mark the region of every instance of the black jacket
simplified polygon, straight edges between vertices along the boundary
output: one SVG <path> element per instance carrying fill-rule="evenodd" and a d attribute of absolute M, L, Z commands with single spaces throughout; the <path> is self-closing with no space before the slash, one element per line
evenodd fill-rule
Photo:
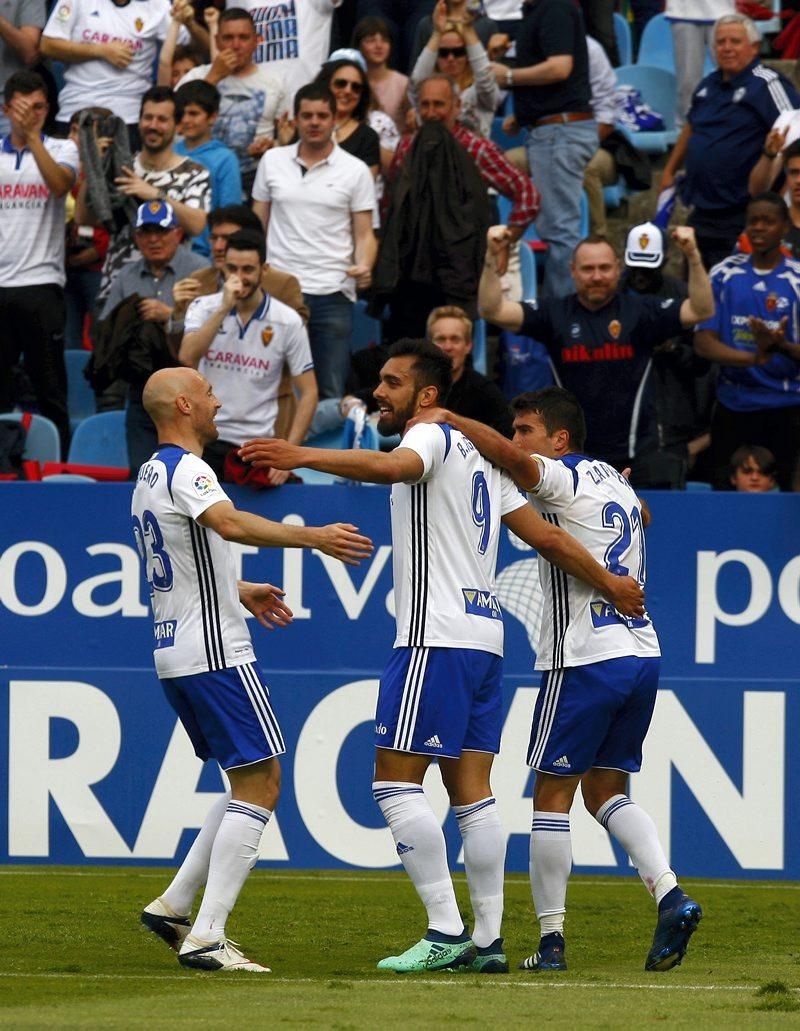
<path fill-rule="evenodd" d="M 370 311 L 376 318 L 399 285 L 419 283 L 437 288 L 453 303 L 472 301 L 476 296 L 486 250 L 486 232 L 491 223 L 487 189 L 472 158 L 440 122 L 428 122 L 421 128 L 396 180 L 377 262 L 373 275 L 373 290 Z"/>
<path fill-rule="evenodd" d="M 152 321 L 141 321 L 137 307 L 141 299 L 138 294 L 133 294 L 121 301 L 95 329 L 94 338 L 94 348 L 84 374 L 96 392 L 102 392 L 115 381 L 119 379 L 140 388 L 152 373 L 162 368 L 179 365 L 170 352 L 165 332 L 161 325 Z"/>
<path fill-rule="evenodd" d="M 133 197 L 129 197 L 122 193 L 114 181 L 122 172 L 123 167 L 133 168 L 133 161 L 128 140 L 127 126 L 121 119 L 113 115 L 100 119 L 87 110 L 81 113 L 79 124 L 79 146 L 82 166 L 87 185 L 87 203 L 96 217 L 110 233 L 116 232 L 128 223 L 134 224 L 139 201 Z M 109 136 L 113 141 L 102 156 L 97 145 L 97 136 Z"/>

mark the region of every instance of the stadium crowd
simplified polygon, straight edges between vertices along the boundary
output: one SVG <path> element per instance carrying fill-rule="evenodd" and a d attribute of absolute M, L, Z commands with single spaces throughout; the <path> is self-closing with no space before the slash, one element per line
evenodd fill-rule
<path fill-rule="evenodd" d="M 626 20 L 601 0 L 293 0 L 257 3 L 211 0 L 9 0 L 0 9 L 0 412 L 37 411 L 57 427 L 63 469 L 81 464 L 69 447 L 76 421 L 65 354 L 84 349 L 96 412 L 122 409 L 132 476 L 156 445 L 154 427 L 142 404 L 143 383 L 157 369 L 185 364 L 204 373 L 223 403 L 220 440 L 206 457 L 223 480 L 266 488 L 297 478 L 283 470 L 247 469 L 236 453 L 248 438 L 282 435 L 295 445 L 346 425 L 357 445 L 377 418 L 373 392 L 387 347 L 398 339 L 427 337 L 450 354 L 454 372 L 449 408 L 509 434 L 511 397 L 555 382 L 573 390 L 587 413 L 589 453 L 631 471 L 636 487 L 684 489 L 687 482 L 741 490 L 800 490 L 800 116 L 800 93 L 770 65 L 758 26 L 729 0 L 629 0 Z M 666 26 L 672 110 L 654 111 L 628 83 L 620 22 L 643 48 L 655 24 Z M 660 194 L 649 221 L 629 227 L 622 256 L 609 238 L 604 190 L 643 190 L 660 177 Z M 0 421 L 0 477 L 18 474 L 24 425 Z M 662 172 L 648 159 L 646 139 L 657 121 L 674 130 Z M 688 227 L 668 228 L 688 208 Z"/>

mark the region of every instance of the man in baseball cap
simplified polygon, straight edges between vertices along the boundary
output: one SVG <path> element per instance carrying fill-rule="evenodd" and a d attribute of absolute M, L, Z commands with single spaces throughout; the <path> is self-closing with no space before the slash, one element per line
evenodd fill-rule
<path fill-rule="evenodd" d="M 182 245 L 183 233 L 172 205 L 164 201 L 153 200 L 141 204 L 137 211 L 133 234 L 140 256 L 122 267 L 114 277 L 100 319 L 111 321 L 116 309 L 135 304 L 135 314 L 141 327 L 150 324 L 150 330 L 157 326 L 166 351 L 169 338 L 175 351 L 181 339 L 172 332 L 171 318 L 174 305 L 173 288 L 176 282 L 205 267 L 207 259 Z M 142 382 L 129 382 L 126 433 L 131 470 L 135 472 L 156 448 L 155 429 L 141 402 Z"/>
<path fill-rule="evenodd" d="M 179 224 L 172 205 L 165 201 L 157 201 L 153 200 L 142 204 L 138 207 L 135 225 L 135 229 L 139 230 L 145 227 L 158 227 L 164 230 L 175 229 Z"/>

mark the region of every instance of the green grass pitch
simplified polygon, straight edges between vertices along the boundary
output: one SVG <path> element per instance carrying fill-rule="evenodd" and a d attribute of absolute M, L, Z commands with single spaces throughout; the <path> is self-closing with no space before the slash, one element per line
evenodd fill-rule
<path fill-rule="evenodd" d="M 681 967 L 664 974 L 645 974 L 642 965 L 652 936 L 655 910 L 638 879 L 575 877 L 569 888 L 566 973 L 481 976 L 470 974 L 391 975 L 375 971 L 376 960 L 405 948 L 424 932 L 423 910 L 403 873 L 337 873 L 254 871 L 227 928 L 253 958 L 272 967 L 273 975 L 213 974 L 182 970 L 168 948 L 138 925 L 139 912 L 166 884 L 171 872 L 163 869 L 5 867 L 0 870 L 4 950 L 0 974 L 0 1026 L 15 1028 L 216 1028 L 222 1026 L 416 1029 L 449 1026 L 518 1028 L 550 1025 L 563 1031 L 651 1026 L 737 1029 L 800 1027 L 800 884 L 784 883 L 683 882 L 704 907 L 704 918 Z M 527 879 L 511 875 L 506 884 L 505 943 L 512 967 L 536 945 Z M 459 900 L 470 919 L 464 876 L 456 878 Z"/>

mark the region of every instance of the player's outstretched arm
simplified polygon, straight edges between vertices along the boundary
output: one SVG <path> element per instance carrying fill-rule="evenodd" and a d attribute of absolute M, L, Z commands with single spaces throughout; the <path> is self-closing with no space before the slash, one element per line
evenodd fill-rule
<path fill-rule="evenodd" d="M 504 516 L 502 521 L 514 533 L 537 550 L 540 555 L 569 574 L 585 582 L 596 589 L 623 615 L 633 617 L 644 616 L 644 594 L 642 588 L 633 578 L 617 576 L 596 561 L 580 542 L 561 529 L 547 522 L 530 507 L 526 506 Z"/>
<path fill-rule="evenodd" d="M 275 628 L 288 626 L 293 621 L 293 612 L 282 599 L 286 595 L 283 590 L 267 583 L 253 583 L 239 580 L 237 585 L 240 603 L 253 614 L 259 623 L 267 629 L 271 630 Z"/>
<path fill-rule="evenodd" d="M 359 481 L 382 484 L 417 480 L 425 472 L 421 458 L 412 449 L 400 447 L 389 453 L 367 450 L 342 450 L 315 448 L 293 445 L 279 439 L 258 438 L 245 444 L 238 452 L 243 460 L 251 463 L 256 467 L 267 467 L 281 469 L 308 468 Z"/>
<path fill-rule="evenodd" d="M 421 423 L 447 423 L 468 437 L 482 455 L 495 465 L 508 471 L 519 487 L 525 490 L 531 490 L 538 484 L 541 476 L 541 470 L 538 462 L 492 428 L 483 423 L 461 416 L 442 408 L 423 409 L 411 422 L 411 426 Z"/>
<path fill-rule="evenodd" d="M 369 557 L 373 549 L 372 541 L 357 532 L 358 528 L 351 524 L 336 523 L 320 527 L 291 525 L 280 523 L 237 509 L 228 501 L 220 501 L 210 507 L 197 518 L 200 524 L 214 530 L 226 540 L 262 547 L 300 547 L 315 548 L 348 564 L 357 565 L 363 559 Z"/>

